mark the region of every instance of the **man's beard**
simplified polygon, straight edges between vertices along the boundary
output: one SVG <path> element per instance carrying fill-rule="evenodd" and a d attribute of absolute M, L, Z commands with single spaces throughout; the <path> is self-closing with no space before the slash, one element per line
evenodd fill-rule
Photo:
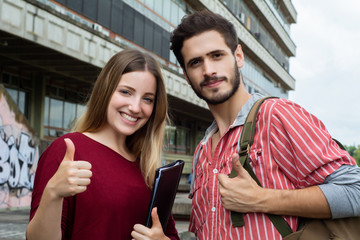
<path fill-rule="evenodd" d="M 238 89 L 240 84 L 240 74 L 236 64 L 235 62 L 233 77 L 230 80 L 231 86 L 232 84 L 232 89 L 228 92 L 222 94 L 218 94 L 211 98 L 203 96 L 201 93 L 201 91 L 193 86 L 191 79 L 187 76 L 189 80 L 191 86 L 194 91 L 198 97 L 206 101 L 208 104 L 213 105 L 221 104 L 223 103 L 232 97 Z M 222 79 L 228 80 L 226 79 L 228 78 L 224 77 L 212 76 L 214 77 L 205 77 L 205 79 L 200 83 L 200 87 L 210 81 Z"/>

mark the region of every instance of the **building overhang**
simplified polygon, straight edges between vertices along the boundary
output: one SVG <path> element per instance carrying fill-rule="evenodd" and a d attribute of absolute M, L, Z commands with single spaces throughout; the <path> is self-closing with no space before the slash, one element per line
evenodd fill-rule
<path fill-rule="evenodd" d="M 128 47 L 124 44 L 119 42 L 93 30 L 63 15 L 53 11 L 37 1 L 18 1 L 0 0 L 0 65 L 26 72 L 38 73 L 54 81 L 59 80 L 59 84 L 65 80 L 67 85 L 72 83 L 78 87 L 89 88 L 95 81 L 101 69 L 114 54 Z M 208 108 L 205 102 L 197 97 L 185 80 L 182 75 L 164 66 L 162 70 L 168 94 L 179 101 L 183 101 L 201 108 L 208 112 Z"/>

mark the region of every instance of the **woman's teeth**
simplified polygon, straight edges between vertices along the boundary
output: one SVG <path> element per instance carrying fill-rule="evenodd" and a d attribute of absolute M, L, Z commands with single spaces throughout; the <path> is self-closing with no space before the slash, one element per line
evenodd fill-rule
<path fill-rule="evenodd" d="M 124 113 L 121 113 L 121 116 L 130 121 L 134 122 L 138 119 L 133 117 L 132 117 Z"/>

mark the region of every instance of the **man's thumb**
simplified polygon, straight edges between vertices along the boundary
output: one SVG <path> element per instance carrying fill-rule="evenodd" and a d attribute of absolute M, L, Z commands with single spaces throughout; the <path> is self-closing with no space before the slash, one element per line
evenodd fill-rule
<path fill-rule="evenodd" d="M 234 153 L 232 157 L 232 162 L 233 168 L 236 172 L 238 177 L 239 176 L 243 174 L 244 169 L 239 160 L 239 156 L 238 153 Z"/>
<path fill-rule="evenodd" d="M 72 161 L 74 160 L 75 148 L 74 144 L 73 143 L 70 138 L 66 138 L 64 139 L 66 146 L 66 152 L 64 156 L 63 161 L 67 160 L 68 161 Z"/>

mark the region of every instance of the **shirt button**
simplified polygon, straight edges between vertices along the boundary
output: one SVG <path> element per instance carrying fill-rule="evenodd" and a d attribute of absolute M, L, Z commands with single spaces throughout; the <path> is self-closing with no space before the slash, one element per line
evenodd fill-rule
<path fill-rule="evenodd" d="M 213 173 L 215 174 L 219 172 L 218 171 L 217 169 L 213 169 Z"/>
<path fill-rule="evenodd" d="M 211 211 L 214 212 L 216 211 L 216 208 L 214 207 L 212 207 Z"/>

